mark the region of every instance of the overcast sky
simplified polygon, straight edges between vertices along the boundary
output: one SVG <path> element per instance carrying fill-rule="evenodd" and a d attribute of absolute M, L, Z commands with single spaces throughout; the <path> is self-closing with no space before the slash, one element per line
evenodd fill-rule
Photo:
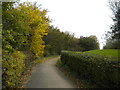
<path fill-rule="evenodd" d="M 76 35 L 74 36 L 79 38 L 81 35 L 84 36 L 96 35 L 100 43 L 100 49 L 101 47 L 102 49 L 104 40 L 102 39 L 101 38 L 105 32 L 106 31 L 110 30 L 109 28 L 112 23 L 113 23 L 111 17 L 110 19 L 111 13 L 111 12 L 108 6 L 108 0 L 20 0 L 23 2 L 27 1 L 32 2 L 36 1 L 37 3 L 43 5 L 41 6 L 43 9 L 47 9 L 49 11 L 48 14 L 48 15 L 52 21 L 51 25 L 53 25 L 57 27 L 62 31 L 68 31 L 75 34 Z"/>

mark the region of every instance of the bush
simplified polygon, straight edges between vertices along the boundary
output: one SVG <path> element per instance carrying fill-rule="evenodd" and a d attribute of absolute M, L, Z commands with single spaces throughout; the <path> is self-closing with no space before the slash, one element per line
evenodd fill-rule
<path fill-rule="evenodd" d="M 89 53 L 73 52 L 66 51 L 62 51 L 61 58 L 61 60 L 64 65 L 68 65 L 69 66 L 71 70 L 73 70 L 79 74 L 79 76 L 87 80 L 97 84 L 98 86 L 103 87 L 120 87 L 120 65 L 117 58 L 110 57 L 97 55 Z"/>
<path fill-rule="evenodd" d="M 22 73 L 24 70 L 24 68 L 25 64 L 24 65 L 25 56 L 22 52 L 18 51 L 14 51 L 13 53 L 8 53 L 7 51 L 3 50 L 3 57 L 2 64 L 3 68 L 2 77 L 2 82 L 3 88 L 13 88 L 14 86 L 14 88 L 18 86 L 20 82 L 19 79 L 20 81 L 20 77 Z"/>

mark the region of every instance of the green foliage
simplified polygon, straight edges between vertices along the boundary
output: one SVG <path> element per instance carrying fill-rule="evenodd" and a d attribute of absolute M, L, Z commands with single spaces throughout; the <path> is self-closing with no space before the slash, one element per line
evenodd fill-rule
<path fill-rule="evenodd" d="M 61 60 L 63 64 L 69 66 L 70 69 L 73 70 L 79 74 L 79 76 L 89 81 L 97 84 L 98 86 L 103 87 L 119 87 L 120 85 L 120 80 L 119 82 L 120 74 L 120 62 L 118 62 L 118 58 L 108 57 L 106 56 L 88 53 L 76 52 L 63 51 L 61 55 Z"/>
<path fill-rule="evenodd" d="M 106 42 L 106 43 L 103 48 L 104 49 L 120 49 L 120 40 L 107 39 Z"/>
<path fill-rule="evenodd" d="M 119 39 L 120 41 L 120 14 L 119 16 L 120 12 L 120 0 L 109 0 L 109 6 L 111 10 L 113 15 L 112 16 L 113 22 L 115 23 L 111 26 L 112 32 L 111 30 L 112 34 L 112 38 L 114 39 L 118 39 L 117 40 Z"/>
<path fill-rule="evenodd" d="M 115 57 L 120 57 L 118 52 L 120 52 L 120 49 L 106 49 L 102 50 L 92 50 L 84 52 L 86 53 L 90 53 L 102 55 L 106 56 Z"/>
<path fill-rule="evenodd" d="M 13 7 L 12 7 L 11 3 L 3 3 L 3 8 L 7 8 L 6 5 L 11 6 L 11 8 L 9 9 L 4 9 L 3 12 L 3 45 L 4 43 L 3 48 L 8 50 L 9 49 L 5 47 L 8 46 L 8 45 L 17 50 L 23 51 L 27 50 L 31 50 L 34 54 L 34 57 L 37 57 L 43 54 L 44 50 L 44 41 L 42 39 L 43 36 L 46 35 L 47 35 L 47 31 L 46 31 L 49 25 L 49 20 L 46 16 L 47 11 L 46 10 L 42 10 L 34 4 L 28 3 L 24 3 L 17 5 L 19 6 Z"/>
<path fill-rule="evenodd" d="M 47 56 L 51 55 L 60 54 L 61 52 L 61 50 L 65 50 L 78 51 L 86 51 L 95 49 L 99 49 L 99 44 L 97 40 L 97 37 L 92 35 L 89 37 L 82 37 L 79 39 L 74 37 L 74 34 L 70 34 L 69 32 L 61 32 L 59 29 L 52 26 L 49 26 L 48 31 L 48 35 L 43 38 L 43 39 L 45 42 L 46 48 L 45 46 L 45 51 L 44 55 Z"/>
<path fill-rule="evenodd" d="M 97 37 L 92 35 L 92 36 L 87 37 L 83 37 L 81 36 L 79 40 L 79 44 L 82 49 L 82 51 L 86 51 L 90 50 L 99 49 L 99 44 L 97 40 Z"/>
<path fill-rule="evenodd" d="M 48 35 L 43 38 L 43 39 L 45 42 L 46 48 L 45 46 L 45 51 L 44 55 L 47 56 L 51 55 L 60 54 L 61 52 L 61 50 L 79 50 L 78 41 L 79 40 L 72 35 L 68 33 L 70 32 L 61 32 L 59 29 L 52 26 L 49 26 L 48 31 Z"/>
<path fill-rule="evenodd" d="M 22 52 L 18 51 L 14 51 L 13 53 L 9 53 L 5 50 L 3 50 L 3 54 L 2 67 L 3 71 L 1 72 L 3 73 L 2 76 L 2 82 L 3 88 L 5 88 L 10 87 L 8 88 L 13 87 L 14 87 L 14 88 L 18 86 L 20 82 L 19 79 L 20 81 L 20 77 L 22 73 L 23 72 L 25 67 L 24 68 L 25 65 L 24 64 L 25 56 Z"/>
<path fill-rule="evenodd" d="M 106 46 L 105 44 L 104 49 L 120 49 L 120 0 L 109 0 L 109 6 L 111 10 L 113 15 L 111 17 L 114 23 L 115 24 L 111 25 L 110 29 L 112 30 L 110 31 L 108 31 L 106 35 L 106 39 L 105 37 L 106 41 Z M 109 35 L 109 39 L 108 37 Z"/>
<path fill-rule="evenodd" d="M 37 7 L 36 4 L 32 4 L 28 2 L 26 3 L 20 3 L 22 4 L 16 3 L 16 4 L 8 2 L 6 2 L 2 3 L 2 5 L 3 10 L 2 13 L 2 25 L 3 29 L 2 34 L 2 44 L 3 54 L 2 52 L 3 58 L 3 79 L 2 77 L 3 84 L 3 88 L 11 87 L 13 88 L 17 88 L 20 82 L 20 78 L 21 74 L 27 70 L 26 68 L 30 68 L 32 65 L 33 58 L 35 59 L 43 54 L 45 45 L 44 46 L 44 42 L 42 39 L 44 35 L 47 35 L 47 29 L 49 25 L 49 19 L 46 15 L 47 11 L 46 10 L 42 10 Z M 22 52 L 26 52 L 25 54 Z M 0 27 L 1 29 L 1 25 Z"/>
<path fill-rule="evenodd" d="M 63 64 L 60 59 L 58 59 L 56 65 L 58 67 L 62 67 Z"/>

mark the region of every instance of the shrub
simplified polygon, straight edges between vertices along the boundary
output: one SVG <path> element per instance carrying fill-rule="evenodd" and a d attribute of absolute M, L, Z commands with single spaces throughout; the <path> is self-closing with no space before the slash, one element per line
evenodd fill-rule
<path fill-rule="evenodd" d="M 14 51 L 13 53 L 8 53 L 7 51 L 3 50 L 3 57 L 2 64 L 3 68 L 2 77 L 2 82 L 3 88 L 10 88 L 14 87 L 14 88 L 18 86 L 20 82 L 19 80 L 21 75 L 24 70 L 25 63 L 24 65 L 25 56 L 22 52 L 18 51 Z"/>
<path fill-rule="evenodd" d="M 64 65 L 68 65 L 71 70 L 73 70 L 79 74 L 79 76 L 89 81 L 96 83 L 98 86 L 103 87 L 120 87 L 120 65 L 117 58 L 110 57 L 99 55 L 92 54 L 90 53 L 72 52 L 66 51 L 62 51 L 61 58 L 61 60 Z"/>

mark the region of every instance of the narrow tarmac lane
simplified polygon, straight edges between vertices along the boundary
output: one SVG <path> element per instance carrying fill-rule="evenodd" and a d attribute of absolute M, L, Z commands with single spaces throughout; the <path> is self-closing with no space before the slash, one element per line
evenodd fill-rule
<path fill-rule="evenodd" d="M 54 58 L 50 60 L 48 60 L 42 64 L 38 65 L 35 69 L 31 76 L 30 81 L 26 84 L 26 88 L 75 88 L 75 87 L 70 80 L 68 80 L 64 74 L 55 66 L 57 59 L 61 57 L 56 57 L 58 58 Z"/>

